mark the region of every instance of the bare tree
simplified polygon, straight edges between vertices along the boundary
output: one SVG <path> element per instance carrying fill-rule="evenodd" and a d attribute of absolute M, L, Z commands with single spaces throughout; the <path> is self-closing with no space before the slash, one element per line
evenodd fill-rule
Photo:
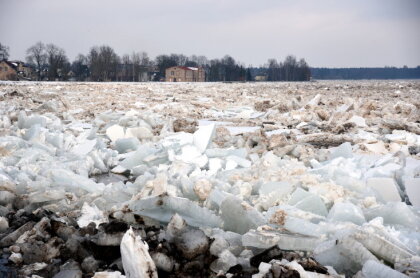
<path fill-rule="evenodd" d="M 86 80 L 89 74 L 88 61 L 86 57 L 82 54 L 79 54 L 72 63 L 71 68 L 72 71 L 76 80 L 81 81 L 82 81 Z"/>
<path fill-rule="evenodd" d="M 62 79 L 66 79 L 70 67 L 67 56 L 66 55 L 64 49 L 61 48 L 53 44 L 48 44 L 46 47 L 47 60 L 48 64 L 48 79 L 51 80 Z"/>
<path fill-rule="evenodd" d="M 119 56 L 117 55 L 111 47 L 105 45 L 100 47 L 93 47 L 90 51 L 88 57 L 89 65 L 91 72 L 91 79 L 98 81 L 103 81 L 116 80 L 117 76 L 117 70 L 118 64 L 120 60 Z"/>
<path fill-rule="evenodd" d="M 5 45 L 0 43 L 0 61 L 3 60 L 7 60 L 9 56 L 9 47 Z"/>
<path fill-rule="evenodd" d="M 45 45 L 41 42 L 37 42 L 36 44 L 27 49 L 26 54 L 27 52 L 27 56 L 26 58 L 27 62 L 35 66 L 37 73 L 37 80 L 41 80 L 42 75 L 42 71 L 46 61 L 47 56 L 45 50 Z"/>

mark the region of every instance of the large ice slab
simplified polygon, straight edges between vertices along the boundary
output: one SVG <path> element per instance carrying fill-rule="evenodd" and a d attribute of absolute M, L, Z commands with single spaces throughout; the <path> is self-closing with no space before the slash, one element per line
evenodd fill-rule
<path fill-rule="evenodd" d="M 189 225 L 197 227 L 203 226 L 214 227 L 220 227 L 222 223 L 221 218 L 206 208 L 200 207 L 197 203 L 184 198 L 167 196 L 165 193 L 164 195 L 140 199 L 142 200 L 134 200 L 130 202 L 129 206 L 135 213 L 153 218 L 159 221 L 168 223 L 175 213 L 179 214 Z"/>
<path fill-rule="evenodd" d="M 400 202 L 401 200 L 400 194 L 398 190 L 397 184 L 393 178 L 371 178 L 367 179 L 367 186 L 371 187 L 383 201 L 388 202 Z"/>

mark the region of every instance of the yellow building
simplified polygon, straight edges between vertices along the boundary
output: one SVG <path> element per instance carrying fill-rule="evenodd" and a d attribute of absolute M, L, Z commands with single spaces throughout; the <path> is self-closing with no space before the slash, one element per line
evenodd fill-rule
<path fill-rule="evenodd" d="M 165 74 L 165 81 L 168 82 L 204 82 L 205 80 L 205 72 L 203 68 L 192 67 L 176 66 L 175 67 L 171 67 L 166 69 Z"/>

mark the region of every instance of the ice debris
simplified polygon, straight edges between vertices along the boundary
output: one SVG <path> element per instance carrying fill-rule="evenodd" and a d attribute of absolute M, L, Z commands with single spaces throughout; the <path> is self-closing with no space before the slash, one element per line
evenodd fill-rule
<path fill-rule="evenodd" d="M 169 84 L 165 89 L 159 84 L 90 84 L 85 88 L 77 84 L 56 85 L 52 84 L 0 83 L 1 89 L 17 91 L 2 94 L 0 102 L 0 244 L 9 262 L 20 266 L 19 273 L 27 276 L 51 273 L 58 277 L 87 275 L 98 277 L 128 277 L 142 273 L 146 269 L 127 257 L 145 253 L 138 261 L 150 267 L 152 277 L 158 271 L 182 276 L 200 270 L 201 276 L 244 274 L 259 277 L 284 273 L 309 277 L 322 277 L 343 274 L 357 277 L 415 275 L 419 273 L 419 229 L 420 147 L 419 106 L 412 97 L 418 95 L 419 83 L 406 81 L 403 85 L 372 81 L 368 82 L 287 84 Z M 61 91 L 68 86 L 76 89 L 71 93 Z M 32 94 L 20 93 L 21 88 L 27 88 Z M 137 94 L 137 88 L 144 89 L 145 93 Z"/>

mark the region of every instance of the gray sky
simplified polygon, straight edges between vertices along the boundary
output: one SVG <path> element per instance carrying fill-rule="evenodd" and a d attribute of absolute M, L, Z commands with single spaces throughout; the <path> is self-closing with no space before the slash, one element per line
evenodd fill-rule
<path fill-rule="evenodd" d="M 189 56 L 193 54 L 216 58 L 229 54 L 246 65 L 250 64 L 257 66 L 265 63 L 268 58 L 282 59 L 289 54 L 305 58 L 310 65 L 332 67 L 415 66 L 420 65 L 420 0 L 353 0 L 349 1 L 329 0 L 231 0 L 227 1 L 217 0 L 147 0 L 0 0 L 0 42 L 9 46 L 11 59 L 24 59 L 26 49 L 37 41 L 52 42 L 65 49 L 71 61 L 79 53 L 87 54 L 90 48 L 95 45 L 109 44 L 120 55 L 134 51 L 145 51 L 153 58 L 160 54 L 181 53 Z"/>

